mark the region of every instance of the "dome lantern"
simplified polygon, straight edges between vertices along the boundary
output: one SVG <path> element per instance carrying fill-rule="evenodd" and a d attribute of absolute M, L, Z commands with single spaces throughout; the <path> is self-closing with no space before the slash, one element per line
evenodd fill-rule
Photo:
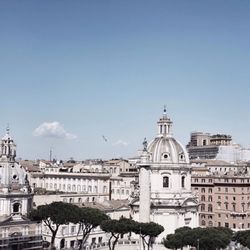
<path fill-rule="evenodd" d="M 157 123 L 158 127 L 158 136 L 161 137 L 168 137 L 172 136 L 171 129 L 172 125 L 172 121 L 167 116 L 166 110 L 166 106 L 164 106 L 163 116 L 161 117 Z"/>

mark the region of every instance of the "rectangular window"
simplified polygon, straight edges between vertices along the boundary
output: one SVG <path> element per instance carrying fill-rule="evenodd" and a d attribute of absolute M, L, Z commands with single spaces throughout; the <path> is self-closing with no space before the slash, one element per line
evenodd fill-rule
<path fill-rule="evenodd" d="M 164 178 L 163 176 L 163 187 L 169 187 L 169 177 L 165 176 Z"/>

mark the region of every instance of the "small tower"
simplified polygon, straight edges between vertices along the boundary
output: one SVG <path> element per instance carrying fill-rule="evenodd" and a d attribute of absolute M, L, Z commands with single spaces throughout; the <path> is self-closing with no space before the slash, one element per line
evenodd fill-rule
<path fill-rule="evenodd" d="M 162 136 L 167 137 L 168 135 L 168 137 L 172 136 L 171 129 L 172 125 L 172 121 L 167 116 L 166 110 L 166 106 L 164 106 L 163 116 L 161 117 L 157 123 L 158 127 L 158 137 L 164 137 Z"/>
<path fill-rule="evenodd" d="M 9 126 L 7 126 L 6 131 L 6 133 L 4 137 L 2 138 L 1 143 L 0 157 L 4 160 L 13 162 L 15 161 L 16 153 L 16 146 L 12 138 L 11 137 L 9 132 L 10 132 Z"/>

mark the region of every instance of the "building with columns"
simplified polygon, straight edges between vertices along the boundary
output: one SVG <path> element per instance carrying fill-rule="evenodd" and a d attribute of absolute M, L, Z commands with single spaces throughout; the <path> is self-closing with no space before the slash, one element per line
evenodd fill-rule
<path fill-rule="evenodd" d="M 9 133 L 9 129 L 7 129 L 6 135 L 2 138 L 0 146 L 0 249 L 11 249 L 15 250 L 24 249 L 42 249 L 41 225 L 35 222 L 30 221 L 26 216 L 32 207 L 33 199 L 33 194 L 30 187 L 25 170 L 20 164 L 15 161 L 16 153 L 16 146 Z"/>
<path fill-rule="evenodd" d="M 185 226 L 193 228 L 198 226 L 198 201 L 197 196 L 192 193 L 191 188 L 191 168 L 188 155 L 185 148 L 173 137 L 171 129 L 172 127 L 172 122 L 167 116 L 165 108 L 163 115 L 157 123 L 158 129 L 158 135 L 148 144 L 144 139 L 144 148 L 140 157 L 140 161 L 137 165 L 139 169 L 139 186 L 138 195 L 133 197 L 131 204 L 132 217 L 136 220 L 142 222 L 148 222 L 152 221 L 163 226 L 165 230 L 157 239 L 157 242 L 161 242 L 162 238 L 169 234 L 174 232 L 177 228 Z"/>

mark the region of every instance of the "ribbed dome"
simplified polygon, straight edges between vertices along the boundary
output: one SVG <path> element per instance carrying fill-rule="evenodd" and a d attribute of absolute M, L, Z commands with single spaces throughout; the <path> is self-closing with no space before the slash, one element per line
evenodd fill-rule
<path fill-rule="evenodd" d="M 189 163 L 189 159 L 188 154 L 185 148 L 178 141 L 174 139 L 171 132 L 172 122 L 167 116 L 165 107 L 164 109 L 163 116 L 161 117 L 157 123 L 158 127 L 158 135 L 155 139 L 150 142 L 147 148 L 147 150 L 151 155 L 151 159 L 153 163 L 169 163 L 176 164 L 183 163 L 181 164 Z"/>
<path fill-rule="evenodd" d="M 176 140 L 172 137 L 167 137 L 163 136 L 161 137 L 157 137 L 152 141 L 149 144 L 147 149 L 150 154 L 151 154 L 153 164 L 154 163 L 172 163 L 176 164 L 183 163 L 189 163 L 189 160 L 187 152 L 185 148 Z"/>

